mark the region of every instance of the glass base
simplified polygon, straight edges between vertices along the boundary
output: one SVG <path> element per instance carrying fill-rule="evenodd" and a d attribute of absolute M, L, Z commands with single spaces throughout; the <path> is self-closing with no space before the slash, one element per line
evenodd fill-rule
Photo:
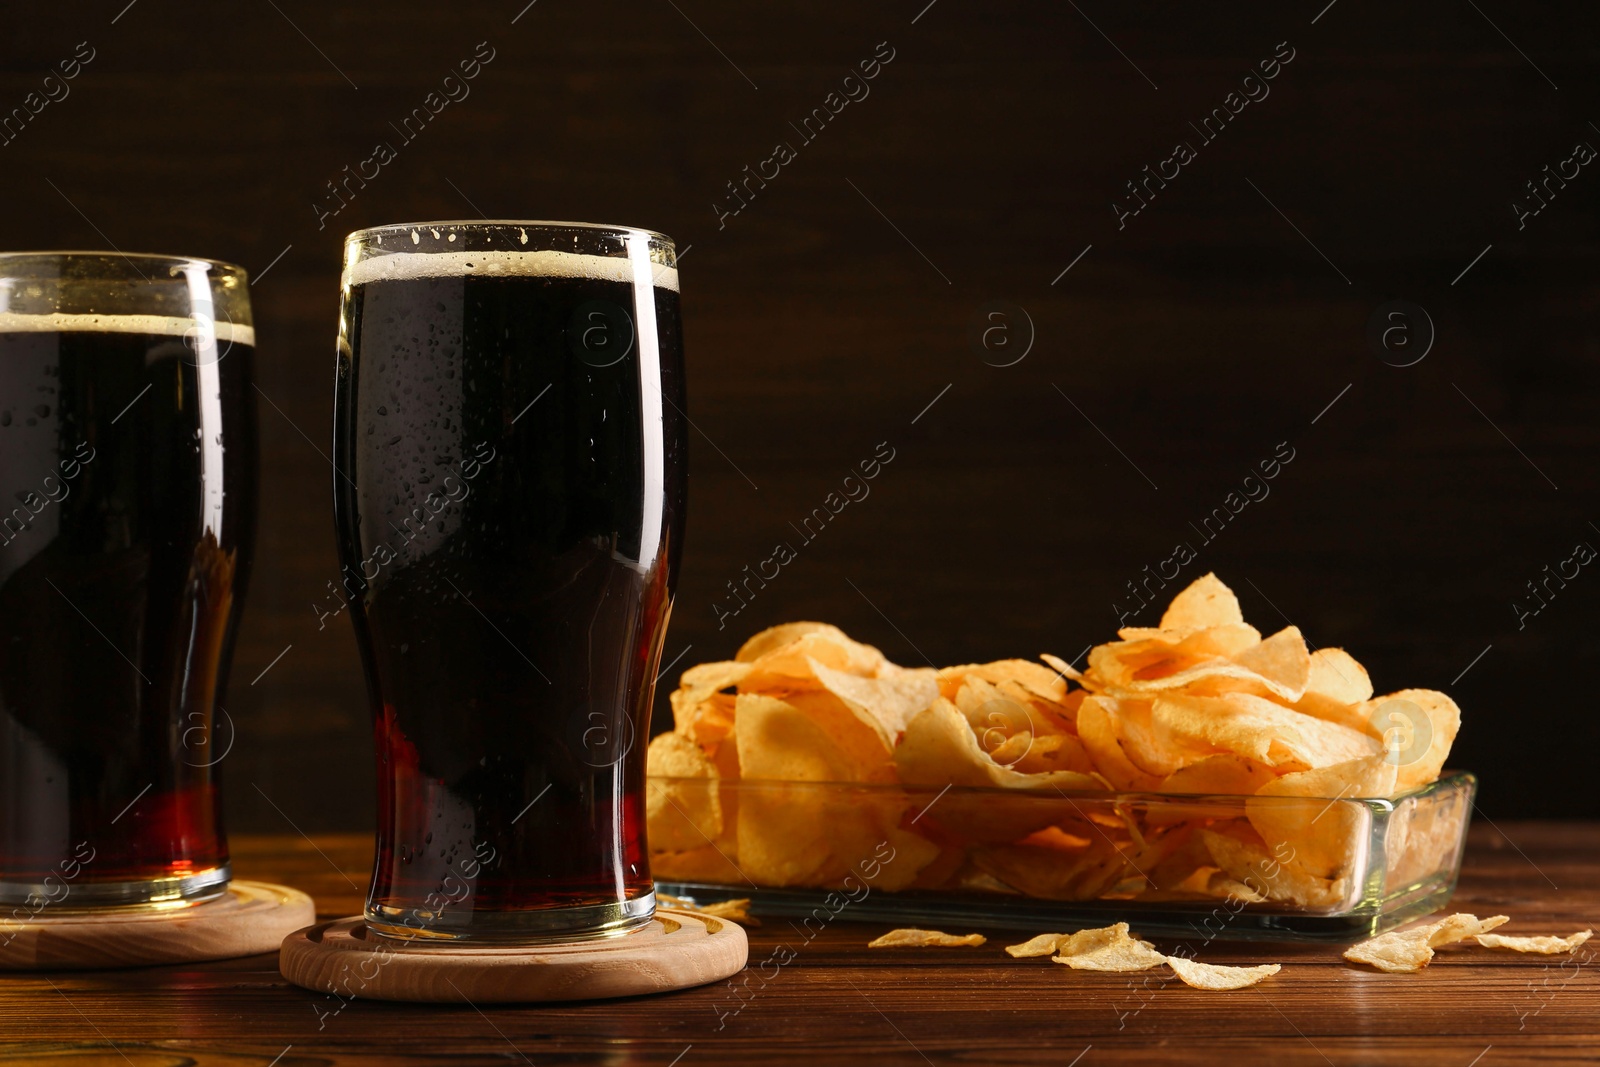
<path fill-rule="evenodd" d="M 218 898 L 226 892 L 231 876 L 231 864 L 226 864 L 177 876 L 114 882 L 70 881 L 56 876 L 44 884 L 0 879 L 0 906 L 24 905 L 36 911 L 67 912 L 144 906 L 199 903 Z"/>
<path fill-rule="evenodd" d="M 366 907 L 364 916 L 368 930 L 394 940 L 468 941 L 478 943 L 519 944 L 574 941 L 622 935 L 649 923 L 654 916 L 656 900 L 654 891 L 623 902 L 517 911 L 471 912 L 458 928 L 445 928 L 438 925 L 439 915 L 420 908 Z"/>
<path fill-rule="evenodd" d="M 736 887 L 695 883 L 657 882 L 658 890 L 698 907 L 742 897 L 759 916 L 794 917 L 807 942 L 833 919 L 949 929 L 956 927 L 1019 931 L 1037 929 L 1085 929 L 1125 920 L 1137 934 L 1191 942 L 1198 940 L 1353 943 L 1384 932 L 1441 909 L 1453 895 L 1454 880 L 1428 883 L 1401 899 L 1387 902 L 1381 911 L 1315 913 L 1286 909 L 1235 908 L 1221 901 L 1159 904 L 1133 900 L 1058 902 L 1011 896 L 907 891 L 871 895 L 855 903 L 838 891 Z"/>

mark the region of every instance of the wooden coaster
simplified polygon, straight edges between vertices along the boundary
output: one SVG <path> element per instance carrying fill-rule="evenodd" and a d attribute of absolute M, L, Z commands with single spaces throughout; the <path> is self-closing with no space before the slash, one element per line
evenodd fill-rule
<path fill-rule="evenodd" d="M 315 920 L 315 906 L 307 894 L 284 886 L 234 880 L 224 895 L 212 901 L 164 910 L 53 912 L 48 906 L 25 921 L 0 921 L 0 970 L 98 969 L 157 965 L 239 957 L 274 951 L 287 935 Z"/>
<path fill-rule="evenodd" d="M 685 911 L 658 907 L 651 923 L 629 934 L 565 943 L 491 947 L 468 942 L 394 941 L 370 932 L 361 918 L 349 918 L 297 931 L 282 942 L 280 973 L 296 985 L 346 998 L 473 1004 L 598 999 L 658 993 L 706 984 L 735 974 L 745 966 L 749 948 L 744 931 L 734 923 Z"/>

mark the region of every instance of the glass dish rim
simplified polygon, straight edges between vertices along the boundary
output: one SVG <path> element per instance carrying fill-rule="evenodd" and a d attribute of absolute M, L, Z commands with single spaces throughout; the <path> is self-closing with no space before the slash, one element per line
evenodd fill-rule
<path fill-rule="evenodd" d="M 1369 798 L 1352 796 L 1333 797 L 1214 793 L 1165 793 L 1153 791 L 1077 790 L 1018 788 L 949 785 L 941 788 L 930 785 L 910 785 L 902 783 L 878 783 L 669 776 L 647 775 L 647 783 L 717 782 L 737 787 L 817 787 L 863 790 L 886 796 L 910 791 L 948 793 L 956 792 L 965 796 L 999 796 L 1092 801 L 1098 803 L 1179 803 L 1189 805 L 1205 803 L 1234 804 L 1244 801 L 1299 804 L 1322 801 L 1358 803 L 1380 811 L 1392 812 L 1404 801 L 1420 798 L 1448 788 L 1477 782 L 1477 775 L 1471 771 L 1446 769 L 1432 782 L 1390 797 Z"/>
<path fill-rule="evenodd" d="M 345 246 L 378 235 L 385 235 L 423 228 L 464 228 L 482 231 L 502 227 L 516 227 L 549 231 L 568 229 L 592 230 L 622 236 L 641 235 L 653 240 L 663 241 L 676 251 L 676 240 L 661 232 L 642 227 L 575 221 L 511 219 L 464 219 L 397 222 L 366 227 L 349 232 L 344 239 Z M 409 250 L 419 254 L 431 254 L 419 249 Z"/>

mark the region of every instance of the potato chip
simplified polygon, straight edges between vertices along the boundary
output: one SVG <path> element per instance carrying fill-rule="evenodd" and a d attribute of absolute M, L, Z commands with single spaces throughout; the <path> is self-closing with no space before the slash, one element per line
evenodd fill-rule
<path fill-rule="evenodd" d="M 1097 837 L 1080 850 L 1072 853 L 1063 849 L 1024 844 L 973 847 L 968 858 L 975 867 L 993 876 L 1005 885 L 1028 896 L 1040 899 L 1077 901 L 1097 899 L 1123 878 L 1129 867 L 1127 859 L 1108 839 Z"/>
<path fill-rule="evenodd" d="M 1021 944 L 1008 946 L 1004 950 L 1014 958 L 1032 958 L 1057 954 L 1059 944 L 1070 936 L 1066 934 L 1040 934 Z"/>
<path fill-rule="evenodd" d="M 1496 928 L 1509 920 L 1507 916 L 1502 915 L 1480 920 L 1470 913 L 1458 913 L 1416 929 L 1426 931 L 1428 944 L 1433 948 L 1466 940 Z"/>
<path fill-rule="evenodd" d="M 937 854 L 916 872 L 914 877 L 900 888 L 923 889 L 939 889 L 948 888 L 958 873 L 966 867 L 966 848 L 958 846 L 944 845 L 938 847 Z"/>
<path fill-rule="evenodd" d="M 680 734 L 667 732 L 652 739 L 647 750 L 648 779 L 646 793 L 647 823 L 652 846 L 672 851 L 682 851 L 701 847 L 722 834 L 723 824 L 718 777 L 715 768 L 696 744 Z M 698 779 L 686 782 L 666 781 L 671 778 Z"/>
<path fill-rule="evenodd" d="M 855 857 L 871 855 L 873 841 L 880 839 L 876 814 L 842 793 L 805 786 L 812 782 L 858 782 L 893 779 L 886 751 L 878 737 L 826 692 L 791 695 L 793 701 L 812 705 L 804 709 L 788 702 L 753 694 L 739 695 L 736 739 L 745 778 L 774 780 L 770 787 L 741 795 L 737 815 L 737 852 L 740 867 L 752 882 L 769 885 L 831 884 L 844 876 Z"/>
<path fill-rule="evenodd" d="M 952 701 L 975 732 L 997 727 L 1008 734 L 1020 728 L 1031 729 L 1031 714 L 1023 704 L 1005 697 L 996 686 L 980 678 L 969 676 L 957 690 Z"/>
<path fill-rule="evenodd" d="M 1398 769 L 1396 790 L 1406 791 L 1436 780 L 1460 727 L 1460 709 L 1449 696 L 1432 690 L 1410 689 L 1375 698 L 1363 705 L 1364 711 L 1380 736 L 1386 739 L 1382 746 Z"/>
<path fill-rule="evenodd" d="M 868 840 L 876 824 L 849 811 L 819 791 L 799 783 L 771 782 L 740 797 L 736 821 L 736 854 L 740 877 L 731 883 L 779 887 L 831 885 L 846 875 L 849 866 L 837 857 L 837 848 L 871 849 Z"/>
<path fill-rule="evenodd" d="M 1413 973 L 1426 967 L 1433 957 L 1436 947 L 1476 937 L 1508 921 L 1507 916 L 1495 916 L 1481 921 L 1469 913 L 1458 913 L 1428 924 L 1389 932 L 1350 947 L 1343 954 L 1346 960 L 1367 964 L 1389 973 Z"/>
<path fill-rule="evenodd" d="M 1141 864 L 1141 869 L 1148 877 L 1151 890 L 1171 890 L 1206 895 L 1206 884 L 1211 875 L 1222 875 L 1197 829 L 1188 824 L 1179 824 L 1166 836 L 1168 840 L 1166 851 L 1160 859 L 1149 865 Z M 1216 812 L 1197 812 L 1196 819 L 1203 819 L 1208 815 Z"/>
<path fill-rule="evenodd" d="M 731 899 L 703 904 L 699 904 L 689 898 L 675 896 L 657 891 L 655 897 L 657 906 L 725 919 L 747 926 L 761 926 L 760 921 L 749 915 L 750 898 Z"/>
<path fill-rule="evenodd" d="M 1236 595 L 1212 573 L 1208 573 L 1192 583 L 1175 597 L 1159 621 L 1162 630 L 1196 630 L 1229 623 L 1243 623 L 1242 612 Z"/>
<path fill-rule="evenodd" d="M 1271 849 L 1251 828 L 1235 826 L 1217 830 L 1201 830 L 1200 835 L 1217 866 L 1230 877 L 1269 899 L 1289 902 L 1311 908 L 1331 908 L 1347 903 L 1353 893 L 1348 877 L 1321 878 L 1292 863 L 1294 856 L 1291 844 L 1277 841 Z"/>
<path fill-rule="evenodd" d="M 1129 924 L 1125 922 L 1118 922 L 1105 927 L 1084 929 L 1065 936 L 1058 944 L 1058 954 L 1067 955 L 1079 955 L 1091 952 L 1131 939 Z"/>
<path fill-rule="evenodd" d="M 775 626 L 759 632 L 745 641 L 734 657 L 737 662 L 749 664 L 775 650 L 788 645 L 809 634 L 822 633 L 849 640 L 843 632 L 830 624 L 807 621 L 801 621 Z"/>
<path fill-rule="evenodd" d="M 1137 664 L 1137 677 L 1153 677 L 1173 672 L 1181 661 L 1197 662 L 1215 658 L 1230 658 L 1258 644 L 1262 638 L 1260 632 L 1247 623 L 1225 623 L 1196 630 L 1168 630 L 1156 628 L 1124 628 L 1117 631 L 1121 642 L 1104 646 L 1121 658 Z M 1159 661 L 1163 657 L 1172 661 L 1164 666 Z"/>
<path fill-rule="evenodd" d="M 732 884 L 861 888 L 862 882 L 870 882 L 874 890 L 893 892 L 914 884 L 922 869 L 940 857 L 942 848 L 922 835 L 898 828 L 905 808 L 903 798 L 800 783 L 771 782 L 743 795 L 737 813 L 735 853 L 742 873 Z"/>
<path fill-rule="evenodd" d="M 1098 771 L 1116 790 L 1157 790 L 1162 778 L 1146 771 L 1134 764 L 1123 749 L 1116 719 L 1121 702 L 1115 698 L 1103 696 L 1089 696 L 1079 707 L 1078 726 L 1080 739 Z"/>
<path fill-rule="evenodd" d="M 1128 923 L 1113 923 L 1109 926 L 1095 926 L 1066 935 L 1059 944 L 1059 951 L 1064 955 L 1082 955 L 1129 939 L 1132 935 L 1128 929 Z"/>
<path fill-rule="evenodd" d="M 1311 673 L 1311 656 L 1303 636 L 1297 627 L 1289 626 L 1283 630 L 1240 652 L 1232 657 L 1232 661 L 1280 687 L 1284 696 L 1291 701 L 1303 698 Z"/>
<path fill-rule="evenodd" d="M 1117 702 L 1113 719 L 1122 751 L 1135 766 L 1148 774 L 1161 777 L 1171 774 L 1187 763 L 1203 758 L 1204 752 L 1188 745 L 1180 744 L 1165 727 L 1153 721 L 1151 701 L 1129 699 Z"/>
<path fill-rule="evenodd" d="M 1348 727 L 1307 716 L 1263 698 L 1243 693 L 1229 693 L 1214 698 L 1171 693 L 1156 697 L 1151 716 L 1156 727 L 1167 730 L 1178 742 L 1215 751 L 1228 751 L 1262 763 L 1289 770 L 1325 767 L 1375 754 L 1380 749 L 1376 739 Z"/>
<path fill-rule="evenodd" d="M 1459 852 L 1465 847 L 1460 834 L 1461 823 L 1467 816 L 1472 797 L 1463 795 L 1450 804 L 1437 804 L 1408 797 L 1398 801 L 1390 818 L 1388 839 L 1385 844 L 1385 854 L 1389 861 L 1389 885 L 1405 885 L 1416 882 L 1436 871 L 1459 867 Z"/>
<path fill-rule="evenodd" d="M 1082 677 L 1079 671 L 1060 658 L 1052 654 L 1041 654 L 1040 659 L 1064 678 L 1078 680 Z"/>
<path fill-rule="evenodd" d="M 856 882 L 870 881 L 875 891 L 895 892 L 917 884 L 925 869 L 943 857 L 944 849 L 923 835 L 899 828 L 904 812 L 899 799 L 892 797 L 868 798 L 856 807 L 870 810 L 876 830 L 875 838 L 866 849 L 842 856 L 847 874 L 854 874 Z"/>
<path fill-rule="evenodd" d="M 1042 774 L 1059 771 L 1071 771 L 1086 775 L 1093 773 L 1094 765 L 1082 743 L 1076 736 L 1061 734 L 1034 737 L 1016 761 L 1008 764 L 1013 770 L 1026 775 Z M 1008 762 L 995 755 L 998 762 Z"/>
<path fill-rule="evenodd" d="M 1566 937 L 1552 936 L 1509 936 L 1493 934 L 1476 934 L 1474 939 L 1481 947 L 1506 949 L 1523 953 L 1554 954 L 1570 952 L 1581 946 L 1592 937 L 1592 930 L 1586 929 Z"/>
<path fill-rule="evenodd" d="M 1067 685 L 1062 673 L 1025 660 L 1011 659 L 982 664 L 972 664 L 943 668 L 937 672 L 941 693 L 950 700 L 967 678 L 977 678 L 997 686 L 1007 682 L 1013 682 L 1041 700 L 1059 704 L 1066 698 Z"/>
<path fill-rule="evenodd" d="M 819 687 L 811 666 L 813 660 L 835 670 L 864 677 L 875 677 L 887 662 L 878 649 L 855 641 L 832 626 L 807 632 L 784 644 L 771 648 L 750 663 L 750 670 L 741 683 L 742 689 L 756 692 L 771 690 L 781 692 L 790 689 L 814 689 Z"/>
<path fill-rule="evenodd" d="M 691 702 L 698 702 L 707 698 L 717 691 L 732 688 L 750 672 L 750 665 L 734 661 L 722 661 L 701 664 L 688 668 L 680 677 L 680 691 L 686 694 Z"/>
<path fill-rule="evenodd" d="M 1208 653 L 1192 653 L 1162 638 L 1107 644 L 1091 649 L 1083 682 L 1091 688 L 1113 691 L 1138 684 L 1153 683 L 1170 678 L 1184 671 L 1218 661 L 1218 657 Z"/>
<path fill-rule="evenodd" d="M 1396 770 L 1381 754 L 1327 767 L 1287 774 L 1260 787 L 1259 797 L 1326 798 L 1327 804 L 1309 805 L 1302 802 L 1255 799 L 1246 802 L 1247 817 L 1265 842 L 1286 843 L 1291 851 L 1285 862 L 1317 878 L 1332 879 L 1344 874 L 1372 827 L 1372 814 L 1366 806 L 1341 801 L 1352 798 L 1387 797 L 1395 790 Z"/>
<path fill-rule="evenodd" d="M 1185 765 L 1167 776 L 1158 786 L 1161 793 L 1199 794 L 1253 794 L 1270 782 L 1277 780 L 1277 775 L 1269 767 L 1233 753 L 1217 753 Z"/>
<path fill-rule="evenodd" d="M 1149 943 L 1130 936 L 1127 923 L 1117 923 L 1110 927 L 1081 931 L 1059 942 L 1053 962 L 1065 964 L 1073 969 L 1122 972 L 1146 970 L 1164 963 L 1166 958 Z"/>
<path fill-rule="evenodd" d="M 894 754 L 894 762 L 900 781 L 909 785 L 945 786 L 951 784 L 966 786 L 987 786 L 992 784 L 988 766 L 993 761 L 979 746 L 967 720 L 951 701 L 939 698 L 911 720 Z"/>
<path fill-rule="evenodd" d="M 1341 648 L 1320 648 L 1310 654 L 1310 673 L 1306 687 L 1306 696 L 1318 696 L 1342 704 L 1358 704 L 1372 698 L 1373 687 L 1367 671 L 1353 656 Z"/>
<path fill-rule="evenodd" d="M 1160 965 L 1164 960 L 1163 955 L 1143 941 L 1128 940 L 1084 954 L 1069 956 L 1059 955 L 1052 957 L 1052 962 L 1061 963 L 1077 970 L 1123 972 L 1147 970 Z"/>
<path fill-rule="evenodd" d="M 649 831 L 650 837 L 652 874 L 659 880 L 667 880 L 716 884 L 734 883 L 745 884 L 745 875 L 733 861 L 728 851 L 710 843 L 684 851 L 658 851 L 656 824 L 651 824 Z"/>
<path fill-rule="evenodd" d="M 735 898 L 696 906 L 692 910 L 697 913 L 725 919 L 747 926 L 760 926 L 760 921 L 749 915 L 750 898 Z"/>
<path fill-rule="evenodd" d="M 953 702 L 967 720 L 982 750 L 988 753 L 996 764 L 1027 774 L 1065 770 L 1090 773 L 1094 764 L 1075 735 L 1076 701 L 1069 707 L 1044 701 L 1024 687 L 1008 678 L 995 685 L 976 677 L 962 679 L 958 686 L 944 685 L 954 696 Z"/>
<path fill-rule="evenodd" d="M 1215 898 L 1246 903 L 1264 903 L 1268 898 L 1249 886 L 1233 879 L 1224 872 L 1218 870 L 1210 873 L 1203 886 L 1204 894 Z"/>
<path fill-rule="evenodd" d="M 1424 938 L 1409 937 L 1399 933 L 1389 933 L 1351 947 L 1344 952 L 1343 957 L 1352 962 L 1364 963 L 1389 973 L 1413 973 L 1427 966 L 1433 956 L 1433 951 Z"/>
<path fill-rule="evenodd" d="M 808 663 L 819 684 L 856 712 L 859 718 L 876 726 L 888 744 L 892 745 L 903 731 L 909 719 L 931 703 L 939 694 L 934 671 L 930 669 L 910 670 L 888 664 L 880 677 L 867 678 L 834 669 L 812 658 Z"/>
<path fill-rule="evenodd" d="M 1147 677 L 1136 677 L 1107 687 L 1113 694 L 1151 697 L 1164 692 L 1208 686 L 1211 693 L 1241 692 L 1276 699 L 1286 704 L 1292 703 L 1302 695 L 1302 691 L 1260 674 L 1248 667 L 1223 659 L 1215 658 L 1204 660 L 1170 674 Z"/>
<path fill-rule="evenodd" d="M 738 725 L 736 734 L 742 777 L 749 779 L 774 779 L 796 781 L 866 782 L 894 780 L 889 747 L 877 730 L 831 694 L 825 691 L 791 693 L 786 700 L 752 694 L 740 694 L 737 700 Z"/>
<path fill-rule="evenodd" d="M 1183 982 L 1194 988 L 1212 990 L 1233 990 L 1249 987 L 1281 971 L 1281 965 L 1273 964 L 1248 967 L 1207 964 L 1177 956 L 1167 956 L 1164 961 Z"/>
<path fill-rule="evenodd" d="M 1181 635 L 1175 649 L 1182 654 L 1191 657 L 1234 659 L 1262 642 L 1262 635 L 1256 628 L 1246 623 L 1224 623 Z"/>
<path fill-rule="evenodd" d="M 914 825 L 917 830 L 936 837 L 943 844 L 958 844 L 963 847 L 980 844 L 1006 844 L 1025 840 L 1038 831 L 1053 827 L 1065 828 L 1085 841 L 1097 835 L 1085 818 L 1084 812 L 1093 808 L 1077 804 L 1072 795 L 1029 790 L 997 791 L 990 789 L 967 791 L 959 789 L 942 790 L 929 786 L 917 790 L 925 812 Z"/>
<path fill-rule="evenodd" d="M 748 665 L 730 661 L 697 665 L 685 671 L 681 678 L 679 688 L 670 693 L 670 703 L 673 710 L 675 731 L 693 740 L 711 753 L 733 731 L 734 695 L 723 691 L 734 687 L 749 671 Z"/>
<path fill-rule="evenodd" d="M 1013 767 L 1030 754 L 1035 740 L 1031 732 L 1024 730 L 1008 737 L 989 752 L 990 757 L 1003 767 Z"/>
<path fill-rule="evenodd" d="M 901 947 L 976 947 L 985 944 L 987 939 L 982 934 L 952 935 L 941 931 L 912 928 L 903 928 L 890 931 L 868 943 L 868 948 Z"/>
<path fill-rule="evenodd" d="M 1301 699 L 1291 704 L 1293 710 L 1317 719 L 1342 725 L 1381 740 L 1381 736 L 1368 719 L 1365 703 L 1343 704 L 1316 694 L 1309 693 Z"/>
<path fill-rule="evenodd" d="M 1097 790 L 1104 787 L 1099 780 L 1087 774 L 1071 771 L 1055 771 L 1029 775 L 1002 766 L 983 750 L 966 717 L 949 701 L 940 697 L 912 719 L 894 752 L 894 766 L 902 783 L 913 785 L 955 785 L 1058 789 L 1065 791 Z"/>

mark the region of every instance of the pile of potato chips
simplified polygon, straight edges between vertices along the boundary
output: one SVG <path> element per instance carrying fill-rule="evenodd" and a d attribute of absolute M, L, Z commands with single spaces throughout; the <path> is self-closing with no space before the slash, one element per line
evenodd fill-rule
<path fill-rule="evenodd" d="M 649 751 L 648 830 L 655 876 L 661 879 L 769 886 L 990 891 L 1060 900 L 1224 898 L 1333 909 L 1361 894 L 1352 877 L 1371 825 L 1365 808 L 1336 800 L 1396 796 L 1436 780 L 1460 726 L 1460 710 L 1444 693 L 1409 689 L 1376 699 L 1365 668 L 1341 649 L 1311 650 L 1295 626 L 1266 637 L 1244 622 L 1235 594 L 1211 574 L 1179 593 L 1155 628 L 1122 629 L 1117 640 L 1094 648 L 1082 673 L 1054 656 L 943 668 L 903 668 L 826 623 L 794 623 L 759 632 L 729 661 L 691 667 L 671 697 L 676 729 L 653 739 Z M 1415 820 L 1392 819 L 1388 848 L 1391 880 L 1421 878 L 1447 862 L 1464 826 L 1465 812 L 1417 810 Z M 1129 793 L 1183 794 L 1193 798 L 1128 798 Z"/>

